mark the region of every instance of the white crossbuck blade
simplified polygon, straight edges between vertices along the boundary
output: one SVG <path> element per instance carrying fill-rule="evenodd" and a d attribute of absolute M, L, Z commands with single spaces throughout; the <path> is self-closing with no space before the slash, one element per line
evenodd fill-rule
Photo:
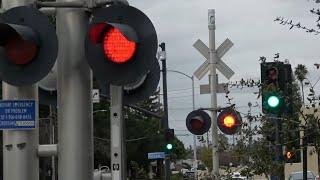
<path fill-rule="evenodd" d="M 217 69 L 228 79 L 229 79 L 234 75 L 234 71 L 227 66 L 221 59 L 221 58 L 233 45 L 233 43 L 228 39 L 227 39 L 217 48 L 216 53 L 218 58 Z M 206 58 L 206 60 L 194 73 L 195 76 L 200 80 L 206 75 L 209 70 L 209 57 L 210 59 L 209 49 L 199 38 L 194 44 L 193 46 Z"/>

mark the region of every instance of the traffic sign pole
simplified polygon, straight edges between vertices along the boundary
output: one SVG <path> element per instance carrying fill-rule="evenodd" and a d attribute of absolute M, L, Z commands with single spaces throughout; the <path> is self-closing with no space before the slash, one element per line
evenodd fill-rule
<path fill-rule="evenodd" d="M 126 165 L 125 150 L 126 146 L 125 141 L 125 122 L 123 116 L 123 91 L 122 86 L 117 86 L 111 85 L 110 88 L 110 98 L 111 96 L 110 105 L 110 116 L 111 122 L 110 120 L 111 134 L 111 164 L 112 180 L 125 180 L 127 179 L 126 172 Z"/>
<path fill-rule="evenodd" d="M 58 154 L 58 179 L 65 180 L 88 180 L 93 179 L 93 132 L 92 109 L 92 97 L 91 93 L 92 87 L 92 76 L 90 68 L 86 60 L 84 52 L 85 52 L 84 45 L 86 34 L 86 30 L 89 19 L 85 9 L 71 8 L 62 8 L 57 10 L 57 33 L 59 41 L 58 68 Z M 57 2 L 63 3 L 70 2 L 83 2 L 83 0 L 58 0 Z"/>
<path fill-rule="evenodd" d="M 215 13 L 214 9 L 209 9 L 208 12 L 208 18 L 209 40 L 209 51 L 210 55 L 209 62 L 210 73 L 209 78 L 210 82 L 211 102 L 211 107 L 214 109 L 218 108 L 217 107 L 217 92 L 218 80 L 216 70 L 218 61 L 216 52 L 215 47 Z M 217 116 L 217 111 L 212 111 L 212 143 L 212 154 L 213 168 L 212 175 L 213 179 L 218 180 L 219 178 L 219 164 L 218 143 L 218 137 L 217 120 L 216 122 Z"/>
<path fill-rule="evenodd" d="M 39 142 L 38 117 L 38 106 L 36 105 L 35 119 L 35 123 L 36 127 L 32 130 L 3 130 L 3 179 L 6 180 L 31 179 L 35 180 L 39 180 L 39 163 L 37 155 L 36 148 Z M 20 87 L 13 86 L 3 82 L 2 85 L 2 95 L 4 100 L 23 99 L 32 99 L 37 101 L 38 95 L 37 85 L 35 85 Z M 26 5 L 34 2 L 34 0 L 2 0 L 2 9 L 6 10 L 17 6 Z"/>

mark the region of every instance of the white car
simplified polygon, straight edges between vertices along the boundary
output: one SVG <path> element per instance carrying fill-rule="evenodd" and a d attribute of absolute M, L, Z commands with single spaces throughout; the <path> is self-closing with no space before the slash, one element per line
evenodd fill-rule
<path fill-rule="evenodd" d="M 288 180 L 303 180 L 303 172 L 301 171 L 297 172 L 294 172 L 290 174 Z M 307 171 L 307 180 L 317 180 L 316 176 L 310 171 Z"/>
<path fill-rule="evenodd" d="M 232 176 L 231 177 L 232 180 L 247 180 L 247 178 L 243 176 L 240 176 L 242 175 L 238 172 L 234 172 Z"/>

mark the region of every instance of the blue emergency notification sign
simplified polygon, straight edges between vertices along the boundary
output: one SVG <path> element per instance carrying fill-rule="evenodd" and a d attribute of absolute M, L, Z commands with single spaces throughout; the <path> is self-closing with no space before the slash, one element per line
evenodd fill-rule
<path fill-rule="evenodd" d="M 36 108 L 36 101 L 34 100 L 2 100 L 4 101 L 0 101 L 0 129 L 31 129 L 35 128 Z"/>

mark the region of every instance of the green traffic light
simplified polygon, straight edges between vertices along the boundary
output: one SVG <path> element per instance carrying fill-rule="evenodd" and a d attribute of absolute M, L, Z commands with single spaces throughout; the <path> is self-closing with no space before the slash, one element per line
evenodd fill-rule
<path fill-rule="evenodd" d="M 167 144 L 166 147 L 169 151 L 170 150 L 173 148 L 173 145 L 171 144 Z"/>
<path fill-rule="evenodd" d="M 270 96 L 270 98 L 269 96 L 267 100 L 268 106 L 269 106 L 273 108 L 275 108 L 279 105 L 280 101 L 278 97 L 276 96 Z"/>

